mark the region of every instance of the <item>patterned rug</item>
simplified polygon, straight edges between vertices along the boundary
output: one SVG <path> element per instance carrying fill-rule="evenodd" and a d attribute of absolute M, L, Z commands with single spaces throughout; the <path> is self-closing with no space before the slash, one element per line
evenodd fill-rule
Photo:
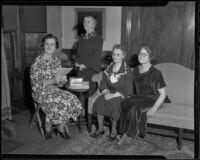
<path fill-rule="evenodd" d="M 83 131 L 83 133 L 65 146 L 63 151 L 62 151 L 57 154 L 74 155 L 162 155 L 166 157 L 168 159 L 176 159 L 174 158 L 183 159 L 192 159 L 194 156 L 194 143 L 193 141 L 189 141 L 183 140 L 183 145 L 181 150 L 177 150 L 177 143 L 175 138 L 168 137 L 151 134 L 146 134 L 148 135 L 144 138 L 129 139 L 123 144 L 121 146 L 117 145 L 117 142 L 110 142 L 106 139 L 109 134 L 108 128 L 105 128 L 106 134 L 102 137 L 98 139 L 95 139 L 91 137 L 87 131 Z"/>

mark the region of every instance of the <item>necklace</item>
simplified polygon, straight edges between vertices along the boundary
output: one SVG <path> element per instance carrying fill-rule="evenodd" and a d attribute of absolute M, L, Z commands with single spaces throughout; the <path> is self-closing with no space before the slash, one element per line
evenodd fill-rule
<path fill-rule="evenodd" d="M 113 63 L 110 64 L 104 72 L 108 78 L 111 82 L 111 83 L 115 83 L 118 82 L 120 77 L 126 74 L 127 74 L 127 66 L 125 62 L 121 65 L 123 65 L 125 71 L 121 73 L 118 73 L 118 74 L 115 72 L 113 72 L 109 73 L 109 69 L 113 66 Z"/>

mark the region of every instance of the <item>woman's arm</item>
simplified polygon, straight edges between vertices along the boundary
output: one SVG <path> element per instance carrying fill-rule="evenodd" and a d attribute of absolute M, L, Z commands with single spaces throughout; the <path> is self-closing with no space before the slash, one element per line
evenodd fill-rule
<path fill-rule="evenodd" d="M 166 93 L 165 86 L 164 88 L 158 89 L 159 95 L 159 96 L 151 109 L 147 112 L 147 116 L 151 117 L 157 110 L 161 105 L 164 101 L 166 97 Z"/>

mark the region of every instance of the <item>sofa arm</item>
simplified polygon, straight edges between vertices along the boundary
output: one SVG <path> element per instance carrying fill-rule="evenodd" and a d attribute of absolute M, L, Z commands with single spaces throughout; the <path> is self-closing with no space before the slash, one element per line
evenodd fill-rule
<path fill-rule="evenodd" d="M 94 82 L 97 82 L 98 83 L 98 87 L 99 86 L 103 76 L 103 72 L 102 71 L 97 74 L 94 74 L 91 79 L 93 83 Z"/>

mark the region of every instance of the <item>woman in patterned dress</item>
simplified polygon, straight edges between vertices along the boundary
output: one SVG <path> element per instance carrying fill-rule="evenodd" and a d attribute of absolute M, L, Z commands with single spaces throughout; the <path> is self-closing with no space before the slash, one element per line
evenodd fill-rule
<path fill-rule="evenodd" d="M 55 76 L 58 71 L 62 68 L 61 63 L 59 59 L 53 55 L 55 51 L 59 46 L 57 38 L 53 34 L 49 34 L 44 37 L 42 41 L 44 50 L 44 52 L 36 58 L 34 63 L 32 64 L 30 72 L 33 94 L 33 99 L 38 103 L 45 114 L 45 135 L 46 139 L 52 138 L 52 125 L 55 125 L 57 130 L 62 136 L 63 138 L 68 139 L 70 138 L 68 132 L 67 124 L 70 118 L 76 121 L 78 117 L 82 111 L 82 106 L 78 98 L 74 95 L 68 91 L 62 90 L 58 88 L 64 85 L 63 84 L 67 82 L 67 76 L 62 77 L 58 76 Z"/>
<path fill-rule="evenodd" d="M 135 95 L 124 100 L 121 104 L 121 111 L 119 127 L 119 131 L 122 135 L 118 143 L 120 145 L 129 137 L 134 138 L 139 135 L 142 134 L 143 138 L 146 133 L 146 116 L 151 117 L 166 99 L 166 94 L 165 87 L 166 85 L 163 78 L 161 71 L 155 68 L 151 63 L 154 57 L 150 48 L 146 46 L 145 46 L 141 48 L 138 56 L 138 60 L 140 64 L 133 72 L 133 81 L 136 94 Z"/>
<path fill-rule="evenodd" d="M 112 127 L 110 135 L 108 138 L 109 141 L 113 141 L 116 139 L 117 131 L 117 121 L 119 120 L 120 114 L 120 104 L 123 99 L 128 96 L 132 95 L 133 91 L 132 74 L 130 67 L 126 65 L 126 63 L 124 60 L 126 54 L 125 51 L 124 47 L 121 45 L 114 45 L 113 50 L 112 57 L 113 61 L 107 68 L 103 73 L 103 76 L 99 89 L 101 91 L 102 95 L 95 101 L 93 110 L 96 115 L 97 113 L 98 127 L 98 131 L 97 131 L 91 135 L 92 137 L 96 138 L 101 137 L 104 133 L 103 126 L 104 116 L 108 116 L 111 120 L 112 124 Z"/>

